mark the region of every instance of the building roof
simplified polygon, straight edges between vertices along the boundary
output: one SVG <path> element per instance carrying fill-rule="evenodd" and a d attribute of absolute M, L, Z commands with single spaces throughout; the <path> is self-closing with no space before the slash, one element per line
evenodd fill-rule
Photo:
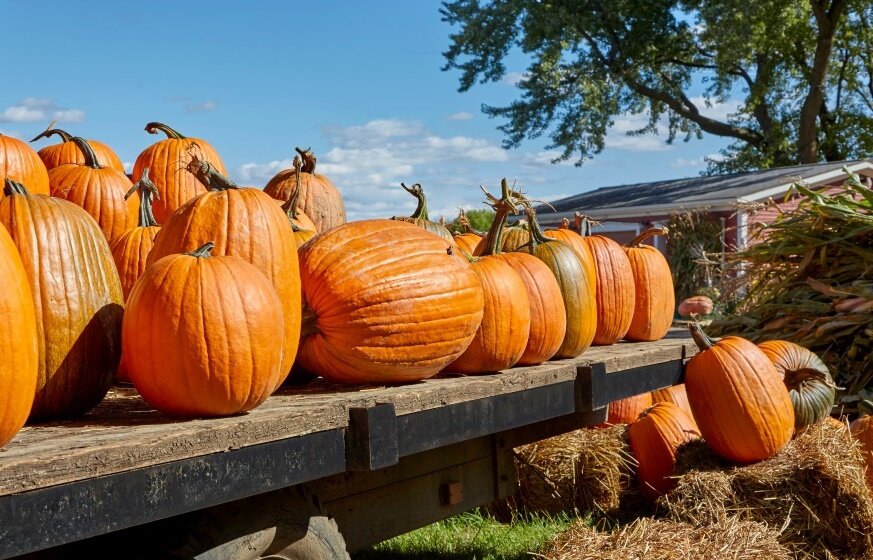
<path fill-rule="evenodd" d="M 852 160 L 776 168 L 760 171 L 711 176 L 705 176 L 598 188 L 594 190 L 551 202 L 556 214 L 546 207 L 542 209 L 542 221 L 550 222 L 569 216 L 578 211 L 599 219 L 662 215 L 681 209 L 733 209 L 738 202 L 758 201 L 773 197 L 777 197 L 786 192 L 792 183 L 802 180 L 810 186 L 816 186 L 840 180 L 845 177 L 844 166 L 853 172 L 873 176 L 873 163 L 868 160 Z"/>

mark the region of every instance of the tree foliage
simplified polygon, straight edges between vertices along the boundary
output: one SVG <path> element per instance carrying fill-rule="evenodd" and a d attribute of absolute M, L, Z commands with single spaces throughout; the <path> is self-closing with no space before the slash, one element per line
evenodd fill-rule
<path fill-rule="evenodd" d="M 864 157 L 873 150 L 873 4 L 869 0 L 453 0 L 442 3 L 442 19 L 454 26 L 444 70 L 459 69 L 461 92 L 481 83 L 500 80 L 507 74 L 505 59 L 516 48 L 532 61 L 517 86 L 521 96 L 507 106 L 482 106 L 487 115 L 507 120 L 498 128 L 505 133 L 505 147 L 517 147 L 524 140 L 549 134 L 552 148 L 563 150 L 557 161 L 577 157 L 577 165 L 603 150 L 607 131 L 617 115 L 645 114 L 647 124 L 630 134 L 666 133 L 667 141 L 696 139 L 706 133 L 734 140 L 718 160 L 710 161 L 710 172 L 724 172 Z M 733 108 L 729 114 L 720 117 L 705 108 L 718 103 Z"/>
<path fill-rule="evenodd" d="M 490 227 L 496 214 L 492 209 L 483 208 L 481 209 L 473 209 L 465 210 L 464 213 L 469 224 L 470 228 L 479 232 L 486 232 Z M 466 229 L 461 225 L 459 217 L 447 225 L 450 231 L 460 233 L 464 233 Z"/>

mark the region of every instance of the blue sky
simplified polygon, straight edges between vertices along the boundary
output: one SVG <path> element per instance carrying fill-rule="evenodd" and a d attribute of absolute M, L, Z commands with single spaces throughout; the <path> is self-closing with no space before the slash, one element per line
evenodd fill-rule
<path fill-rule="evenodd" d="M 294 146 L 311 147 L 318 157 L 319 171 L 329 176 L 343 192 L 350 219 L 409 215 L 415 203 L 398 184 L 420 182 L 427 192 L 432 216 L 455 217 L 458 206 L 474 208 L 481 206 L 480 184 L 497 191 L 502 176 L 518 182 L 533 199 L 550 200 L 602 186 L 697 175 L 704 166 L 702 159 L 727 145 L 722 139 L 710 138 L 667 145 L 660 136 L 628 137 L 622 133 L 637 126 L 638 118 L 618 118 L 603 153 L 581 166 L 548 163 L 556 154 L 545 150 L 546 141 L 526 141 L 519 150 L 502 150 L 499 120 L 489 119 L 479 111 L 482 104 L 506 104 L 517 96 L 512 79 L 526 69 L 521 56 L 508 64 L 510 75 L 501 83 L 481 85 L 459 94 L 457 71 L 441 72 L 451 28 L 440 20 L 438 0 L 369 2 L 335 1 L 237 2 L 70 2 L 0 0 L 6 50 L 0 95 L 0 132 L 29 140 L 56 118 L 67 132 L 107 142 L 130 165 L 139 152 L 158 139 L 142 130 L 147 121 L 161 121 L 187 135 L 206 139 L 220 152 L 232 178 L 242 184 L 262 187 L 274 173 L 290 165 Z M 711 113 L 724 113 L 727 107 L 713 107 Z M 34 145 L 36 150 L 50 142 L 43 139 Z"/>

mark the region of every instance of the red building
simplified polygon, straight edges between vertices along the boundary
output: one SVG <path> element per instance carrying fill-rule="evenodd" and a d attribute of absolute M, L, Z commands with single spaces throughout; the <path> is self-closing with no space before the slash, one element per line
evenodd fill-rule
<path fill-rule="evenodd" d="M 798 199 L 783 201 L 792 184 L 801 181 L 810 187 L 824 189 L 841 185 L 847 176 L 847 171 L 857 174 L 869 182 L 873 176 L 873 163 L 869 160 L 854 160 L 776 168 L 760 171 L 633 184 L 601 188 L 551 202 L 556 212 L 545 206 L 537 208 L 541 225 L 555 227 L 566 217 L 572 222 L 576 211 L 602 222 L 593 232 L 605 235 L 621 243 L 627 242 L 645 228 L 664 224 L 672 213 L 682 211 L 705 211 L 722 221 L 725 247 L 744 247 L 748 241 L 749 227 L 756 223 L 767 223 L 780 211 L 774 207 L 754 211 L 749 209 L 750 203 L 765 203 L 772 198 L 783 211 L 797 205 Z M 665 251 L 664 240 L 655 237 L 656 247 Z"/>

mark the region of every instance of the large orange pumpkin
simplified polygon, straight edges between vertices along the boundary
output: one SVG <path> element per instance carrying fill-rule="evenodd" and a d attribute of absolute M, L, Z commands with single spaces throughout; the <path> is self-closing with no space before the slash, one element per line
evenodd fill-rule
<path fill-rule="evenodd" d="M 300 174 L 300 186 L 302 190 L 299 203 L 302 209 L 312 220 L 315 224 L 319 233 L 346 222 L 346 215 L 344 203 L 340 192 L 326 176 L 315 173 L 316 157 L 310 149 L 303 150 L 299 146 L 296 150 L 304 162 Z M 289 200 L 297 186 L 297 171 L 293 169 L 279 171 L 264 187 L 264 192 L 281 201 Z"/>
<path fill-rule="evenodd" d="M 118 366 L 121 352 L 120 333 L 124 299 L 120 281 L 107 241 L 93 218 L 81 208 L 65 200 L 43 195 L 30 195 L 22 185 L 6 180 L 6 196 L 0 203 L 0 223 L 6 226 L 20 254 L 34 296 L 39 346 L 39 374 L 35 398 L 30 418 L 36 420 L 73 416 L 86 412 L 99 402 L 109 389 Z"/>
<path fill-rule="evenodd" d="M 666 259 L 660 251 L 651 245 L 642 245 L 643 241 L 654 236 L 667 234 L 666 228 L 649 228 L 625 245 L 624 249 L 630 262 L 633 277 L 635 299 L 632 320 L 624 338 L 633 341 L 655 341 L 664 337 L 672 325 L 675 302 L 674 288 L 671 271 Z"/>
<path fill-rule="evenodd" d="M 47 169 L 37 153 L 26 143 L 13 137 L 0 134 L 0 182 L 8 178 L 24 185 L 34 194 L 50 194 L 49 182 Z M 4 196 L 0 194 L 0 201 Z"/>
<path fill-rule="evenodd" d="M 80 137 L 74 137 L 71 141 L 84 154 L 85 164 L 70 163 L 58 166 L 49 171 L 49 179 L 52 196 L 65 199 L 83 208 L 96 220 L 107 239 L 110 243 L 136 226 L 139 206 L 139 195 L 135 190 L 132 196 L 126 196 L 133 185 L 125 174 L 110 167 L 101 166 L 89 143 Z"/>
<path fill-rule="evenodd" d="M 596 307 L 597 311 L 596 330 L 593 345 L 608 345 L 615 344 L 625 336 L 629 329 L 634 316 L 635 296 L 634 277 L 629 258 L 619 244 L 606 236 L 590 234 L 590 221 L 583 219 L 583 230 L 582 236 L 592 254 L 596 271 Z"/>
<path fill-rule="evenodd" d="M 687 395 L 684 383 L 652 391 L 652 403 L 665 402 L 669 402 L 681 408 L 689 417 L 694 423 L 693 413 L 689 404 Z M 695 427 L 696 430 L 696 422 Z"/>
<path fill-rule="evenodd" d="M 61 137 L 61 143 L 49 145 L 42 148 L 37 152 L 48 170 L 52 169 L 61 165 L 72 163 L 82 165 L 86 165 L 86 156 L 73 140 L 73 136 L 63 130 L 50 127 L 31 140 L 32 142 L 55 135 Z M 104 167 L 110 167 L 122 173 L 126 173 L 123 163 L 111 147 L 101 142 L 94 140 L 87 140 L 93 151 L 99 164 Z"/>
<path fill-rule="evenodd" d="M 247 411 L 261 404 L 279 383 L 284 338 L 281 305 L 271 282 L 255 267 L 241 258 L 230 256 L 210 256 L 212 244 L 208 243 L 191 253 L 170 255 L 158 260 L 146 270 L 130 297 L 123 323 L 123 345 L 131 380 L 144 399 L 156 409 L 172 416 L 223 416 Z"/>
<path fill-rule="evenodd" d="M 186 137 L 168 126 L 158 122 L 150 122 L 144 127 L 149 134 L 165 133 L 167 138 L 151 145 L 138 155 L 133 167 L 132 176 L 134 180 L 139 180 L 144 169 L 149 167 L 151 178 L 159 189 L 160 197 L 154 201 L 154 213 L 158 223 L 164 224 L 171 214 L 189 200 L 206 191 L 205 187 L 191 174 L 184 171 L 194 155 L 202 161 L 208 161 L 220 174 L 226 174 L 225 166 L 215 149 L 203 139 Z"/>
<path fill-rule="evenodd" d="M 647 409 L 653 405 L 653 397 L 651 393 L 647 392 L 611 402 L 608 407 L 608 413 L 606 425 L 630 424 L 637 420 L 643 411 Z"/>
<path fill-rule="evenodd" d="M 685 383 L 688 400 L 701 433 L 708 444 L 718 455 L 737 463 L 751 463 L 769 458 L 781 449 L 791 438 L 794 432 L 794 411 L 790 397 L 781 377 L 766 354 L 751 342 L 740 337 L 730 336 L 714 342 L 704 332 L 696 321 L 689 328 L 700 351 L 687 362 L 685 376 Z"/>
<path fill-rule="evenodd" d="M 790 341 L 773 340 L 761 343 L 757 346 L 768 356 L 781 376 L 789 392 L 795 412 L 795 429 L 800 429 L 830 416 L 836 397 L 836 386 L 827 367 L 819 357 L 809 350 Z"/>
<path fill-rule="evenodd" d="M 163 226 L 147 259 L 150 264 L 167 255 L 194 251 L 208 241 L 215 242 L 213 254 L 238 256 L 254 265 L 271 280 L 279 296 L 284 318 L 284 352 L 280 384 L 285 379 L 295 359 L 299 343 L 301 314 L 300 276 L 294 236 L 286 215 L 275 201 L 257 188 L 239 187 L 209 164 L 194 156 L 186 168 L 210 189 L 178 209 Z"/>
<path fill-rule="evenodd" d="M 0 292 L 0 325 L 4 325 L 4 334 L 0 339 L 0 392 L 3 396 L 0 406 L 0 447 L 11 441 L 25 423 L 30 412 L 37 384 L 39 360 L 37 326 L 33 296 L 27 274 L 17 249 L 5 227 L 0 224 L 0 276 L 3 280 L 3 286 Z"/>
<path fill-rule="evenodd" d="M 452 235 L 444 225 L 430 220 L 427 205 L 426 197 L 422 186 L 417 183 L 411 187 L 407 187 L 405 183 L 401 183 L 402 188 L 414 196 L 417 200 L 417 206 L 412 215 L 408 217 L 395 216 L 391 219 L 406 221 L 437 235 L 454 245 L 454 240 Z"/>
<path fill-rule="evenodd" d="M 397 383 L 421 380 L 433 376 L 463 353 L 472 341 L 482 319 L 484 302 L 482 286 L 469 264 L 449 253 L 451 247 L 444 240 L 409 223 L 395 220 L 362 220 L 341 225 L 319 235 L 299 249 L 300 269 L 305 302 L 303 330 L 299 362 L 304 369 L 337 382 L 354 383 Z"/>
<path fill-rule="evenodd" d="M 667 402 L 659 402 L 642 412 L 639 418 L 628 426 L 627 435 L 632 452 L 637 462 L 637 473 L 642 493 L 652 501 L 671 490 L 678 483 L 672 476 L 675 469 L 676 452 L 680 445 L 699 438 L 700 435 L 692 418 L 684 411 L 674 404 Z"/>

